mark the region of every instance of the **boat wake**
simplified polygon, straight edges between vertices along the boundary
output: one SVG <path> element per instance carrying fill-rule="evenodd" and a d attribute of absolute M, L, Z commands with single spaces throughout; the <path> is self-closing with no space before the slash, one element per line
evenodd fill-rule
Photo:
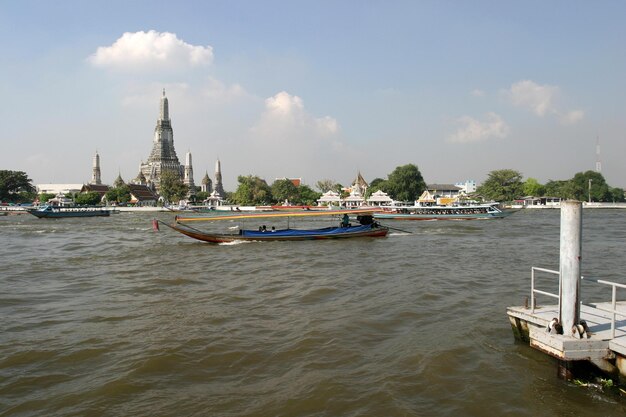
<path fill-rule="evenodd" d="M 237 241 L 225 242 L 221 242 L 217 244 L 220 246 L 231 246 L 244 244 L 251 243 L 254 241 L 250 241 L 236 240 Z"/>
<path fill-rule="evenodd" d="M 390 232 L 389 234 L 390 238 L 392 236 L 408 236 L 412 234 L 408 232 Z"/>

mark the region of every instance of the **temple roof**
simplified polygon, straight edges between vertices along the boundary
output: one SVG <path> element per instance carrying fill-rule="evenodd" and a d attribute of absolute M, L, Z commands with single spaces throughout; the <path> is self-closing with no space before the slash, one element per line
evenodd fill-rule
<path fill-rule="evenodd" d="M 156 201 L 158 198 L 149 187 L 145 185 L 135 184 L 129 184 L 128 186 L 130 190 L 131 195 L 134 196 L 137 201 Z"/>
<path fill-rule="evenodd" d="M 114 187 L 117 188 L 122 186 L 126 184 L 125 183 L 121 176 L 121 173 L 118 173 L 118 177 L 115 180 L 113 184 Z"/>

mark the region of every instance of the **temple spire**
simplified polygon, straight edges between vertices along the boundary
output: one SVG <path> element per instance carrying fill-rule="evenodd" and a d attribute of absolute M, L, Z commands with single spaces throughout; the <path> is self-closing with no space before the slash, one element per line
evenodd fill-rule
<path fill-rule="evenodd" d="M 195 196 L 196 192 L 193 178 L 192 157 L 191 153 L 189 150 L 186 155 L 186 161 L 184 169 L 184 176 L 183 180 L 184 184 L 188 186 L 189 190 L 188 193 L 188 197 Z"/>
<path fill-rule="evenodd" d="M 165 94 L 165 89 L 163 89 L 163 94 L 161 99 L 160 108 L 160 118 L 158 118 L 162 121 L 169 121 L 169 111 L 168 100 Z"/>
<path fill-rule="evenodd" d="M 221 164 L 219 158 L 218 158 L 216 162 L 215 171 L 215 185 L 214 189 L 217 194 L 222 198 L 225 194 L 222 183 L 222 181 Z"/>
<path fill-rule="evenodd" d="M 163 94 L 160 101 L 160 107 L 159 118 L 157 121 L 154 132 L 153 147 L 151 152 L 146 162 L 141 164 L 141 171 L 149 184 L 153 184 L 158 191 L 160 185 L 161 172 L 170 171 L 175 173 L 180 179 L 184 179 L 184 165 L 180 164 L 174 148 L 173 131 L 169 115 L 169 108 L 168 101 L 163 88 Z"/>
<path fill-rule="evenodd" d="M 91 184 L 100 185 L 101 185 L 101 178 L 100 163 L 100 159 L 97 149 L 96 152 L 93 158 L 92 175 Z"/>

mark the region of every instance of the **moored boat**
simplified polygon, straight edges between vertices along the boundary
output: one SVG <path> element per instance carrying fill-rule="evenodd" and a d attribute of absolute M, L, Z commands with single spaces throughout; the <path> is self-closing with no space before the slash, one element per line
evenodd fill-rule
<path fill-rule="evenodd" d="M 275 213 L 226 215 L 205 217 L 189 217 L 177 216 L 173 224 L 169 224 L 155 220 L 157 227 L 160 223 L 186 236 L 209 243 L 227 243 L 241 241 L 287 241 L 333 239 L 341 239 L 363 237 L 385 237 L 390 229 L 374 221 L 371 210 L 344 210 L 329 212 L 285 212 Z M 311 216 L 335 216 L 343 214 L 344 218 L 340 225 L 327 227 L 307 229 L 296 229 L 288 227 L 281 229 L 267 229 L 264 225 L 257 230 L 235 227 L 236 231 L 227 233 L 207 232 L 187 225 L 192 222 L 227 220 L 238 221 L 253 219 L 255 220 Z M 358 225 L 352 225 L 346 220 L 349 215 L 357 215 Z"/>
<path fill-rule="evenodd" d="M 47 205 L 37 208 L 29 209 L 27 212 L 39 218 L 57 218 L 80 217 L 94 217 L 109 216 L 111 211 L 108 209 L 100 207 L 58 207 Z"/>
<path fill-rule="evenodd" d="M 518 210 L 506 209 L 500 209 L 497 203 L 491 204 L 458 205 L 446 206 L 411 206 L 395 207 L 391 210 L 374 213 L 374 217 L 378 219 L 393 220 L 462 220 L 485 219 L 498 219 L 506 217 Z"/>

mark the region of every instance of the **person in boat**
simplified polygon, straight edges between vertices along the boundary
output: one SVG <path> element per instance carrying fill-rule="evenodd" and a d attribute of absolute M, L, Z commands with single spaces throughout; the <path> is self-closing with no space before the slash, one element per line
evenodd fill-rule
<path fill-rule="evenodd" d="M 266 225 L 263 225 L 262 228 L 263 229 L 260 231 L 265 232 L 267 231 Z"/>
<path fill-rule="evenodd" d="M 345 213 L 342 218 L 342 220 L 340 226 L 343 227 L 349 227 L 350 225 L 349 221 L 349 217 L 347 213 Z"/>
<path fill-rule="evenodd" d="M 360 215 L 356 217 L 358 218 L 357 219 L 361 225 L 369 225 L 374 223 L 373 216 L 369 215 Z"/>

